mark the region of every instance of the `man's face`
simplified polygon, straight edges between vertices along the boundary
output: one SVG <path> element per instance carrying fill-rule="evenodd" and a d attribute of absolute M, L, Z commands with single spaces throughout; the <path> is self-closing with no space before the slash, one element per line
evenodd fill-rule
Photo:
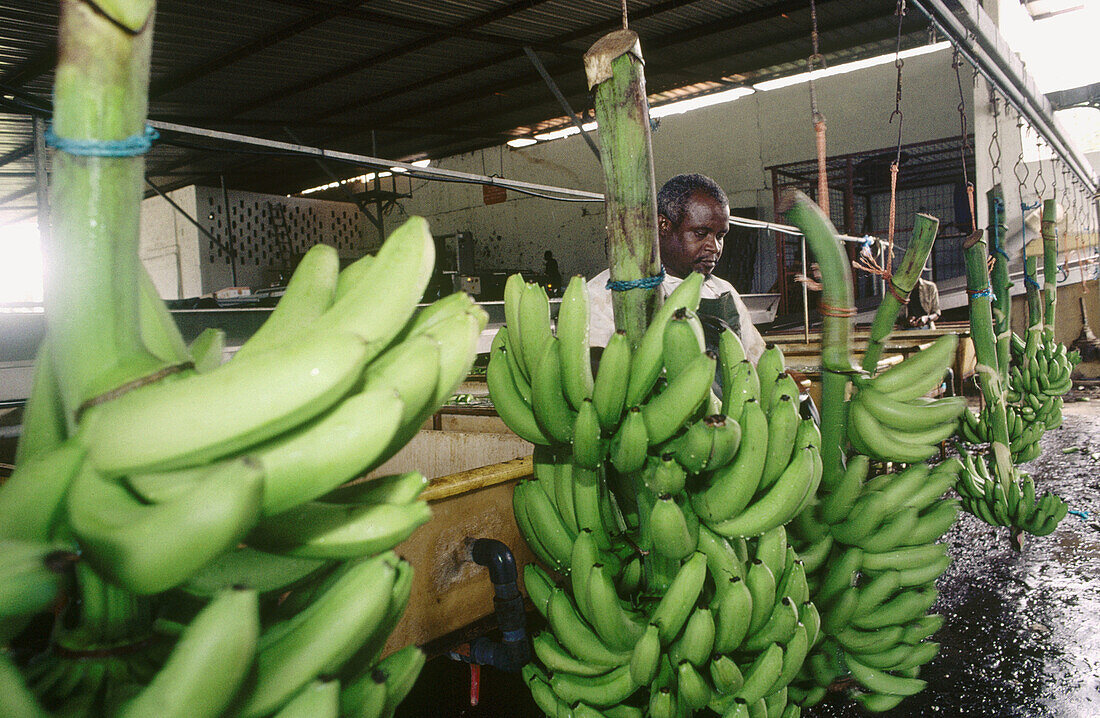
<path fill-rule="evenodd" d="M 663 215 L 658 216 L 661 258 L 667 270 L 674 276 L 685 277 L 694 271 L 709 277 L 722 253 L 724 238 L 728 230 L 729 207 L 706 194 L 697 192 L 691 195 L 687 201 L 682 221 L 677 225 Z"/>

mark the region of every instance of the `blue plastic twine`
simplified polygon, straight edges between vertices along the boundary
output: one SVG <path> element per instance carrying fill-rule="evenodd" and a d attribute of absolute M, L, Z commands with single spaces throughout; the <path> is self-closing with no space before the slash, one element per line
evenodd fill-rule
<path fill-rule="evenodd" d="M 1074 510 L 1071 509 L 1066 512 L 1073 515 L 1083 520 L 1088 520 L 1088 514 L 1086 511 Z"/>
<path fill-rule="evenodd" d="M 659 275 L 632 280 L 627 280 L 613 281 L 609 279 L 606 284 L 607 288 L 612 291 L 625 291 L 638 288 L 647 289 L 652 289 L 661 285 L 664 280 L 666 275 L 664 267 L 662 266 Z"/>
<path fill-rule="evenodd" d="M 1022 211 L 1026 212 L 1037 208 L 1041 205 L 1041 201 L 1037 201 L 1032 204 L 1021 202 L 1020 206 Z"/>
<path fill-rule="evenodd" d="M 996 296 L 991 287 L 987 287 L 986 289 L 975 292 L 970 292 L 969 295 L 971 299 L 988 298 L 992 300 L 996 300 Z"/>
<path fill-rule="evenodd" d="M 143 155 L 149 151 L 153 142 L 159 138 L 159 133 L 152 127 L 147 125 L 143 133 L 118 140 L 77 139 L 60 137 L 53 132 L 52 124 L 45 130 L 45 140 L 47 145 L 72 155 L 87 157 L 123 158 Z"/>
<path fill-rule="evenodd" d="M 1037 281 L 1031 276 L 1025 274 L 1025 284 L 1040 291 L 1041 287 Z"/>

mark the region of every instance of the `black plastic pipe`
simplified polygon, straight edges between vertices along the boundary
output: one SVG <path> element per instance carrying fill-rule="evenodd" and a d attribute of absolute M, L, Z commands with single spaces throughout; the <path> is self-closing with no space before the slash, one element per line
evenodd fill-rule
<path fill-rule="evenodd" d="M 496 642 L 482 635 L 471 642 L 469 656 L 451 655 L 455 658 L 474 664 L 487 665 L 506 672 L 517 673 L 531 658 L 531 649 L 526 633 L 524 601 L 517 585 L 517 571 L 514 556 L 507 545 L 498 540 L 479 538 L 471 543 L 471 559 L 476 563 L 487 568 L 494 588 L 494 610 L 498 627 L 502 634 L 502 641 Z"/>

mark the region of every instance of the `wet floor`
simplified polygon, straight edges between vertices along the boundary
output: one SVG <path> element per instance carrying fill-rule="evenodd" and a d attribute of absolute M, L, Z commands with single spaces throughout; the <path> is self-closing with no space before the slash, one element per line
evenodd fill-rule
<path fill-rule="evenodd" d="M 940 718 L 1100 718 L 1100 410 L 1100 391 L 1077 392 L 1067 397 L 1064 425 L 1042 437 L 1043 454 L 1023 469 L 1031 473 L 1041 491 L 1052 490 L 1067 499 L 1072 509 L 1088 513 L 1087 520 L 1070 514 L 1049 537 L 1028 538 L 1021 553 L 1011 550 L 1005 529 L 993 529 L 964 513 L 946 538 L 955 562 L 940 581 L 940 597 L 935 609 L 948 619 L 936 637 L 942 652 L 922 673 L 930 687 L 883 716 L 910 718 L 933 716 Z M 485 716 L 526 718 L 540 716 L 518 678 L 486 668 L 482 670 L 479 706 L 469 706 L 469 669 L 445 659 L 430 660 L 414 692 L 398 711 L 397 717 Z M 837 694 L 805 714 L 813 718 L 844 718 L 863 714 L 850 701 Z"/>

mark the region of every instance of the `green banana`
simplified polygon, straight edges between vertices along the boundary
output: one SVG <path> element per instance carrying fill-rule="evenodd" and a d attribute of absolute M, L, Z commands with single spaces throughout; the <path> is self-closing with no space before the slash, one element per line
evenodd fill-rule
<path fill-rule="evenodd" d="M 272 718 L 336 718 L 339 714 L 340 690 L 340 683 L 336 680 L 322 680 L 318 679 L 305 686 L 276 713 Z"/>
<path fill-rule="evenodd" d="M 523 346 L 519 356 L 523 359 L 527 375 L 531 382 L 533 390 L 536 381 L 534 375 L 536 367 L 543 355 L 546 343 L 553 337 L 549 309 L 549 300 L 544 288 L 540 284 L 524 283 L 519 302 L 519 321 L 520 331 L 519 340 Z"/>
<path fill-rule="evenodd" d="M 755 703 L 769 694 L 781 674 L 783 666 L 783 652 L 780 646 L 773 643 L 760 653 L 747 669 L 743 669 L 745 681 L 741 689 L 737 692 L 736 697 L 751 705 Z"/>
<path fill-rule="evenodd" d="M 614 705 L 622 702 L 637 690 L 638 686 L 632 679 L 628 665 L 620 665 L 602 676 L 590 677 L 577 676 L 561 673 L 554 674 L 550 679 L 550 685 L 555 694 L 566 704 L 581 702 L 599 707 Z"/>
<path fill-rule="evenodd" d="M 781 348 L 777 345 L 770 345 L 765 350 L 756 364 L 756 372 L 759 378 L 759 385 L 761 389 L 761 404 L 766 413 L 770 413 L 772 397 L 771 389 L 781 374 L 785 373 L 785 360 Z"/>
<path fill-rule="evenodd" d="M 675 651 L 681 659 L 686 660 L 700 668 L 704 666 L 712 654 L 714 644 L 716 636 L 716 623 L 711 609 L 704 605 L 699 605 L 692 613 L 684 627 L 682 635 L 674 645 Z"/>
<path fill-rule="evenodd" d="M 690 711 L 702 708 L 708 704 L 712 697 L 712 690 L 706 680 L 691 662 L 685 660 L 678 665 L 677 672 L 678 686 L 683 703 Z"/>
<path fill-rule="evenodd" d="M 598 415 L 592 399 L 586 398 L 581 402 L 573 429 L 573 459 L 576 464 L 589 469 L 596 469 L 605 459 L 607 452 L 607 442 L 604 441 Z"/>
<path fill-rule="evenodd" d="M 523 398 L 516 387 L 516 382 L 504 348 L 500 348 L 492 356 L 487 369 L 486 380 L 495 410 L 508 427 L 512 431 L 522 438 L 536 445 L 550 445 L 551 441 L 538 424 L 530 406 Z"/>
<path fill-rule="evenodd" d="M 748 634 L 753 635 L 759 631 L 771 614 L 774 608 L 777 582 L 775 577 L 768 566 L 761 559 L 754 559 L 745 575 L 746 585 L 752 598 L 752 605 L 748 629 Z"/>
<path fill-rule="evenodd" d="M 245 538 L 247 544 L 262 551 L 301 558 L 324 559 L 345 559 L 371 555 L 390 549 L 405 539 L 430 518 L 431 511 L 425 502 L 415 502 L 403 505 L 389 504 L 341 504 L 313 501 L 260 521 Z"/>
<path fill-rule="evenodd" d="M 204 566 L 179 587 L 185 592 L 194 596 L 210 598 L 222 591 L 236 586 L 249 588 L 260 594 L 289 590 L 300 583 L 309 581 L 331 568 L 332 563 L 326 560 L 297 558 L 261 552 L 247 547 L 238 547 L 220 555 Z"/>
<path fill-rule="evenodd" d="M 628 474 L 641 470 L 645 464 L 647 451 L 651 440 L 647 432 L 647 425 L 643 417 L 643 410 L 633 406 L 627 413 L 618 430 L 611 439 L 609 450 L 609 454 L 612 465 L 621 473 Z"/>
<path fill-rule="evenodd" d="M 85 411 L 83 432 L 89 459 L 98 470 L 109 476 L 187 467 L 236 453 L 271 438 L 318 415 L 341 399 L 356 381 L 368 355 L 363 341 L 347 333 L 317 334 L 274 351 L 261 352 L 240 361 L 232 361 L 208 373 L 147 385 Z M 235 416 L 229 431 L 225 423 L 202 420 L 202 416 Z M 240 406 L 251 406 L 250 412 L 240 413 Z"/>
<path fill-rule="evenodd" d="M 298 338 L 309 329 L 334 302 L 339 272 L 339 259 L 336 248 L 319 243 L 314 245 L 303 255 L 288 284 L 284 293 L 267 319 L 235 353 L 234 360 L 282 346 Z"/>
<path fill-rule="evenodd" d="M 791 639 L 798 624 L 798 610 L 793 601 L 788 597 L 784 596 L 772 609 L 771 614 L 757 632 L 749 634 L 742 646 L 742 651 L 757 652 L 774 643 L 784 644 Z"/>
<path fill-rule="evenodd" d="M 954 334 L 945 334 L 937 339 L 930 347 L 911 355 L 904 361 L 877 375 L 866 384 L 879 393 L 885 394 L 897 401 L 908 401 L 922 396 L 939 386 L 943 377 L 943 370 L 950 365 L 958 343 L 958 337 Z"/>
<path fill-rule="evenodd" d="M 626 402 L 627 390 L 631 375 L 632 349 L 624 331 L 616 331 L 610 338 L 600 358 L 599 367 L 595 376 L 592 394 L 593 404 L 598 416 L 600 425 L 605 432 L 612 433 L 618 428 Z"/>
<path fill-rule="evenodd" d="M 892 675 L 864 665 L 850 655 L 846 656 L 846 662 L 854 678 L 861 684 L 871 690 L 881 693 L 904 696 L 917 694 L 926 687 L 927 682 L 923 680 Z"/>
<path fill-rule="evenodd" d="M 677 636 L 690 615 L 702 591 L 706 576 L 707 558 L 703 552 L 695 552 L 683 562 L 664 595 L 650 616 L 650 622 L 656 624 L 659 628 L 661 643 L 666 646 Z"/>
<path fill-rule="evenodd" d="M 578 659 L 569 654 L 557 641 L 549 631 L 541 631 L 532 641 L 532 646 L 535 654 L 541 663 L 551 672 L 562 672 L 582 676 L 592 676 L 601 675 L 608 672 L 609 667 L 589 663 Z M 654 660 L 654 671 L 656 667 L 656 660 Z"/>
<path fill-rule="evenodd" d="M 224 331 L 216 328 L 206 328 L 187 346 L 187 351 L 193 358 L 195 370 L 200 373 L 206 373 L 219 367 L 223 362 L 226 336 Z"/>
<path fill-rule="evenodd" d="M 672 379 L 665 390 L 642 406 L 642 414 L 650 443 L 659 444 L 666 441 L 679 431 L 705 400 L 713 382 L 716 359 L 708 354 L 699 354 L 686 365 L 681 373 Z"/>
<path fill-rule="evenodd" d="M 659 637 L 659 627 L 655 624 L 650 623 L 646 627 L 642 637 L 638 639 L 633 649 L 629 663 L 632 679 L 637 685 L 642 686 L 650 684 L 656 675 L 661 654 L 661 645 Z"/>
<path fill-rule="evenodd" d="M 697 310 L 703 279 L 702 275 L 693 272 L 674 289 L 654 315 L 642 339 L 634 351 L 631 362 L 628 386 L 625 400 L 627 406 L 639 406 L 646 400 L 663 368 L 663 337 L 665 326 L 672 315 L 678 308 L 687 308 L 693 312 Z"/>
<path fill-rule="evenodd" d="M 28 458 L 18 463 L 15 470 L 0 487 L 0 538 L 34 541 L 47 541 L 63 515 L 65 494 L 81 467 L 86 454 L 85 446 L 76 439 L 70 439 L 44 452 L 31 454 Z"/>
<path fill-rule="evenodd" d="M 664 327 L 662 357 L 665 369 L 665 374 L 670 380 L 679 375 L 695 356 L 705 351 L 705 343 L 698 317 L 684 308 L 676 310 Z"/>
<path fill-rule="evenodd" d="M 587 583 L 588 602 L 594 628 L 607 645 L 614 650 L 623 652 L 632 650 L 645 631 L 646 624 L 640 621 L 633 611 L 626 610 L 617 594 L 613 581 L 601 563 L 596 563 L 591 568 Z"/>
<path fill-rule="evenodd" d="M 435 246 L 426 220 L 420 217 L 412 217 L 391 233 L 361 276 L 314 322 L 310 336 L 322 336 L 329 333 L 351 333 L 367 343 L 368 349 L 366 357 L 368 361 L 385 349 L 411 319 L 433 273 L 435 256 Z"/>
<path fill-rule="evenodd" d="M 658 496 L 650 513 L 649 522 L 654 550 L 661 555 L 676 561 L 687 557 L 695 551 L 698 543 L 698 525 L 690 526 L 680 505 L 670 493 Z"/>
<path fill-rule="evenodd" d="M 590 357 L 589 334 L 589 301 L 585 279 L 581 276 L 574 276 L 570 281 L 562 298 L 557 317 L 557 332 L 563 391 L 573 409 L 580 411 L 583 402 L 591 398 L 594 386 Z"/>
<path fill-rule="evenodd" d="M 605 644 L 602 640 L 585 622 L 568 596 L 559 588 L 554 588 L 551 593 L 547 608 L 547 620 L 555 636 L 563 647 L 577 658 L 588 663 L 606 666 L 622 666 L 629 663 L 630 653 L 614 651 Z"/>
<path fill-rule="evenodd" d="M 557 338 L 549 337 L 540 344 L 541 350 L 532 372 L 532 407 L 536 420 L 546 435 L 563 444 L 572 442 L 576 412 L 571 408 L 562 392 L 562 378 Z M 536 346 L 525 347 L 525 351 L 536 351 Z"/>
<path fill-rule="evenodd" d="M 796 400 L 785 395 L 778 398 L 771 406 L 768 416 L 768 429 L 767 452 L 759 487 L 761 491 L 773 485 L 789 464 L 795 447 L 795 438 L 801 423 Z"/>
<path fill-rule="evenodd" d="M 809 491 L 815 476 L 814 463 L 815 449 L 802 449 L 794 457 L 768 491 L 739 515 L 734 518 L 712 524 L 711 528 L 721 535 L 751 537 L 787 522 L 796 515 L 798 508 Z"/>
<path fill-rule="evenodd" d="M 68 424 L 51 358 L 49 337 L 42 341 L 35 359 L 30 392 L 23 412 L 22 433 L 16 447 L 15 464 L 18 468 L 33 458 L 52 449 L 64 441 L 68 434 Z M 0 521 L 0 526 L 6 525 Z"/>
<path fill-rule="evenodd" d="M 745 402 L 740 421 L 743 436 L 737 453 L 732 462 L 708 474 L 706 488 L 692 494 L 692 505 L 704 521 L 713 522 L 729 519 L 739 514 L 748 504 L 759 486 L 768 450 L 768 427 L 767 420 L 755 399 Z"/>
<path fill-rule="evenodd" d="M 727 582 L 718 584 L 716 596 L 711 606 L 716 625 L 714 652 L 721 654 L 729 653 L 739 647 L 748 633 L 753 613 L 756 605 L 753 598 L 753 590 L 749 588 L 747 581 L 738 576 L 733 576 Z"/>
<path fill-rule="evenodd" d="M 220 716 L 246 678 L 253 663 L 259 630 L 257 595 L 253 590 L 231 590 L 218 594 L 186 627 L 164 666 L 141 692 L 125 705 L 119 714 L 120 718 L 140 718 L 146 716 L 186 716 L 193 718 Z"/>
<path fill-rule="evenodd" d="M 387 553 L 352 566 L 315 601 L 293 619 L 293 627 L 262 647 L 256 659 L 255 682 L 239 710 L 242 717 L 253 718 L 269 714 L 304 686 L 321 674 L 335 672 L 382 625 L 387 613 L 398 560 L 392 553 Z"/>
<path fill-rule="evenodd" d="M 263 515 L 273 516 L 320 497 L 378 463 L 378 459 L 390 446 L 403 421 L 408 419 L 405 413 L 409 407 L 389 388 L 379 386 L 347 399 L 333 410 L 283 436 L 256 449 L 254 456 L 264 472 Z"/>
<path fill-rule="evenodd" d="M 33 615 L 49 608 L 59 596 L 66 583 L 66 571 L 79 556 L 56 545 L 20 540 L 0 540 L 0 615 L 0 619 Z"/>
<path fill-rule="evenodd" d="M 239 542 L 258 519 L 263 486 L 261 471 L 255 463 L 245 458 L 224 463 L 179 497 L 161 504 L 145 505 L 135 499 L 123 486 L 100 477 L 90 463 L 85 463 L 73 482 L 66 499 L 67 520 L 89 563 L 114 583 L 138 594 L 157 593 L 185 581 L 213 558 Z"/>

